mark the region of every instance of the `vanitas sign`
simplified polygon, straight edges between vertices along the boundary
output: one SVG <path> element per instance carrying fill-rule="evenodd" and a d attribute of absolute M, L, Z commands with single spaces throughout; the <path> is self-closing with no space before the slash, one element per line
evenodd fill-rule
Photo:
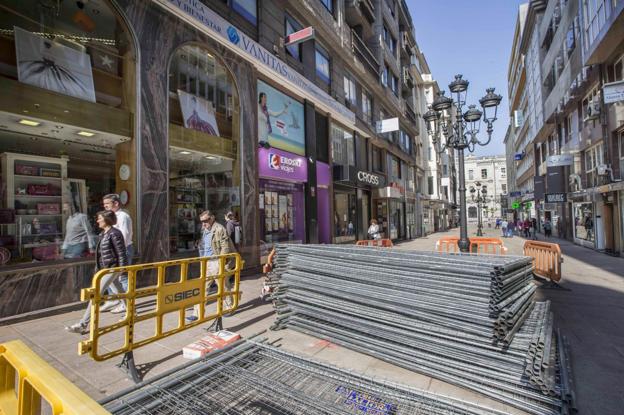
<path fill-rule="evenodd" d="M 385 177 L 380 175 L 369 172 L 363 171 L 357 171 L 356 175 L 356 179 L 359 184 L 367 185 L 373 187 L 385 187 Z"/>

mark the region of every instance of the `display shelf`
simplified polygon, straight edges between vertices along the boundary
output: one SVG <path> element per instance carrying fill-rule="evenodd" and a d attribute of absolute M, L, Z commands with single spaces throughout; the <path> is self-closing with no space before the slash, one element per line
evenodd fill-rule
<path fill-rule="evenodd" d="M 16 217 L 45 217 L 49 218 L 56 217 L 61 217 L 64 215 L 58 214 L 17 214 Z"/>
<path fill-rule="evenodd" d="M 38 243 L 24 244 L 23 247 L 26 248 L 33 248 L 49 246 L 54 245 L 62 245 L 62 242 L 49 242 L 45 243 Z"/>
<path fill-rule="evenodd" d="M 23 234 L 22 237 L 45 237 L 62 235 L 62 232 L 58 232 L 54 233 L 36 233 L 28 235 Z"/>
<path fill-rule="evenodd" d="M 48 200 L 53 199 L 57 199 L 62 198 L 62 195 L 22 195 L 16 194 L 14 199 L 46 199 Z"/>
<path fill-rule="evenodd" d="M 16 179 L 30 180 L 41 181 L 49 182 L 50 181 L 54 181 L 58 182 L 64 180 L 60 177 L 36 176 L 15 174 L 14 177 Z"/>

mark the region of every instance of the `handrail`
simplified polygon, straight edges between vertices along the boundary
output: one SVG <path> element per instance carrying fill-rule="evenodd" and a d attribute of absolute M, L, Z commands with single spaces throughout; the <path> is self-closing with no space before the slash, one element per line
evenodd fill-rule
<path fill-rule="evenodd" d="M 32 415 L 41 413 L 42 401 L 48 402 L 52 415 L 109 415 L 111 414 L 72 383 L 59 372 L 36 354 L 20 340 L 15 340 L 0 344 L 0 415 Z"/>

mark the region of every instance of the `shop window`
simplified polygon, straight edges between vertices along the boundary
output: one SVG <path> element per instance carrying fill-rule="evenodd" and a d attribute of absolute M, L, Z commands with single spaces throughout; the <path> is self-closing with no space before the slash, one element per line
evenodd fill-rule
<path fill-rule="evenodd" d="M 261 256 L 268 255 L 271 246 L 280 242 L 301 243 L 305 242 L 305 207 L 304 184 L 300 183 L 293 183 L 264 179 L 259 179 L 259 188 L 260 230 L 263 237 Z"/>
<path fill-rule="evenodd" d="M 331 83 L 330 65 L 330 60 L 328 52 L 317 43 L 315 52 L 316 72 L 318 78 L 322 80 L 324 83 L 329 84 Z"/>
<path fill-rule="evenodd" d="M 334 165 L 355 166 L 355 151 L 353 134 L 333 124 L 331 126 L 332 161 Z"/>
<path fill-rule="evenodd" d="M 285 35 L 287 36 L 302 29 L 302 26 L 287 13 L 285 16 Z M 294 45 L 286 46 L 286 52 L 291 56 L 297 60 L 301 62 L 301 42 Z"/>
<path fill-rule="evenodd" d="M 355 227 L 356 221 L 356 196 L 355 192 L 349 192 L 335 191 L 334 196 L 334 239 L 336 243 L 352 241 L 356 240 L 356 231 Z"/>
<path fill-rule="evenodd" d="M 583 240 L 593 242 L 595 238 L 594 228 L 593 205 L 592 203 L 576 203 L 573 205 L 574 215 L 574 220 L 575 228 L 574 237 Z"/>
<path fill-rule="evenodd" d="M 257 25 L 257 0 L 231 0 L 230 4 L 235 11 L 255 26 Z"/>
<path fill-rule="evenodd" d="M 355 107 L 357 103 L 356 92 L 356 84 L 352 76 L 346 73 L 343 78 L 343 82 L 345 98 L 345 104 L 350 108 Z"/>
<path fill-rule="evenodd" d="M 213 52 L 198 46 L 187 45 L 175 50 L 169 70 L 170 88 L 169 113 L 169 218 L 170 253 L 196 252 L 195 244 L 201 237 L 201 226 L 198 215 L 205 210 L 209 210 L 215 214 L 218 221 L 223 222 L 225 214 L 230 211 L 240 218 L 240 169 L 237 150 L 239 139 L 238 128 L 239 112 L 238 95 L 230 72 Z"/>
<path fill-rule="evenodd" d="M 2 107 L 11 109 L 0 115 L 0 158 L 1 162 L 0 203 L 0 266 L 39 264 L 60 260 L 94 262 L 92 255 L 100 231 L 95 222 L 95 213 L 103 209 L 102 196 L 113 193 L 120 194 L 122 206 L 135 221 L 136 232 L 136 146 L 133 138 L 134 126 L 133 110 L 136 106 L 134 69 L 135 55 L 127 29 L 106 0 L 97 3 L 97 16 L 91 8 L 79 9 L 74 2 L 51 2 L 51 9 L 44 9 L 41 1 L 24 0 L 5 3 L 0 12 L 1 31 L 0 44 L 0 97 Z"/>
<path fill-rule="evenodd" d="M 612 64 L 607 67 L 607 80 L 610 84 L 610 82 L 615 82 L 624 80 L 624 55 L 622 55 Z"/>

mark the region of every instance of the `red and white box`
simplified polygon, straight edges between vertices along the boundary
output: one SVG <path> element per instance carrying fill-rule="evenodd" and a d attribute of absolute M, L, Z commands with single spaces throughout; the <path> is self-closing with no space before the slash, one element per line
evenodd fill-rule
<path fill-rule="evenodd" d="M 183 357 L 187 359 L 196 359 L 201 358 L 212 352 L 223 348 L 241 338 L 240 335 L 235 333 L 224 330 L 222 330 L 214 333 L 210 333 L 206 336 L 188 345 L 183 348 Z"/>

